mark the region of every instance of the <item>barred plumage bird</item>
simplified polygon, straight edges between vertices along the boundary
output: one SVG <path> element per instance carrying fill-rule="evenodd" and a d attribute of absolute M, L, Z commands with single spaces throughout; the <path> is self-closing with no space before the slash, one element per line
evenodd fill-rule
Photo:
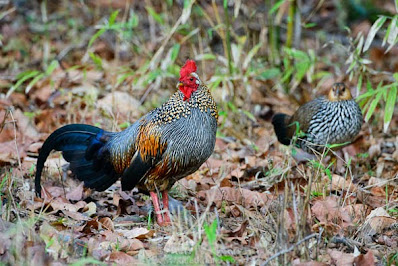
<path fill-rule="evenodd" d="M 201 81 L 196 72 L 196 63 L 189 59 L 181 69 L 179 81 L 177 85 L 179 91 L 172 95 L 168 101 L 161 106 L 148 113 L 124 131 L 118 132 L 109 132 L 93 126 L 81 124 L 72 124 L 59 128 L 48 137 L 40 151 L 38 160 L 35 180 L 36 191 L 40 196 L 41 186 L 41 175 L 46 159 L 52 150 L 62 151 L 64 159 L 70 163 L 69 168 L 78 179 L 84 181 L 85 186 L 100 191 L 105 190 L 121 177 L 122 190 L 130 190 L 137 186 L 140 190 L 149 191 L 152 199 L 158 224 L 163 226 L 171 221 L 168 212 L 168 191 L 176 181 L 196 171 L 211 155 L 215 146 L 218 112 L 215 102 L 209 90 Z M 162 191 L 163 205 L 166 210 L 163 220 L 156 191 Z"/>
<path fill-rule="evenodd" d="M 273 115 L 272 123 L 279 142 L 285 145 L 289 145 L 293 136 L 296 132 L 298 123 L 299 128 L 305 135 L 299 138 L 296 144 L 305 151 L 309 153 L 320 152 L 324 150 L 326 144 L 336 144 L 350 142 L 357 136 L 361 128 L 363 121 L 361 110 L 358 105 L 352 97 L 349 89 L 342 83 L 335 83 L 328 93 L 327 97 L 323 96 L 315 99 L 303 105 L 291 116 L 280 113 Z"/>

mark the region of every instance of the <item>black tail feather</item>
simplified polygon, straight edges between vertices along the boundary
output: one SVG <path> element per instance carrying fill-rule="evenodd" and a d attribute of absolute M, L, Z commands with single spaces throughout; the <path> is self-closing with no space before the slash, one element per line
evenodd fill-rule
<path fill-rule="evenodd" d="M 287 123 L 285 122 L 291 117 L 287 115 L 282 113 L 278 113 L 274 115 L 272 119 L 272 123 L 274 127 L 275 135 L 276 133 L 279 142 L 285 145 L 290 145 L 291 139 L 288 135 Z"/>
<path fill-rule="evenodd" d="M 69 168 L 78 179 L 85 182 L 85 186 L 91 188 L 101 191 L 105 190 L 115 182 L 118 178 L 109 159 L 107 152 L 104 146 L 106 142 L 102 136 L 110 133 L 93 126 L 81 124 L 71 124 L 60 128 L 55 131 L 47 138 L 42 147 L 39 154 L 35 179 L 35 189 L 37 194 L 41 197 L 41 176 L 45 161 L 52 150 L 61 151 L 66 161 L 70 162 Z"/>

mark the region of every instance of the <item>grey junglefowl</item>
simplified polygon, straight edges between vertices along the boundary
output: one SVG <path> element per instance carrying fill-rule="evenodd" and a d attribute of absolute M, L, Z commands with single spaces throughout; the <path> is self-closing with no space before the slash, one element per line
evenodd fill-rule
<path fill-rule="evenodd" d="M 152 200 L 158 224 L 162 226 L 171 223 L 168 208 L 168 191 L 176 181 L 196 171 L 211 155 L 215 147 L 218 113 L 216 104 L 209 90 L 202 82 L 196 72 L 197 67 L 193 60 L 188 60 L 180 71 L 180 77 L 177 86 L 179 90 L 170 97 L 167 102 L 145 115 L 124 131 L 118 132 L 109 132 L 94 126 L 82 124 L 70 124 L 62 127 L 53 132 L 45 141 L 39 153 L 35 182 L 36 193 L 41 197 L 41 176 L 45 161 L 52 150 L 61 151 L 65 160 L 70 163 L 69 168 L 78 179 L 84 182 L 86 187 L 100 191 L 105 190 L 121 177 L 122 190 L 130 190 L 136 187 L 141 190 L 149 192 Z M 157 191 L 162 192 L 164 215 L 162 217 Z"/>
<path fill-rule="evenodd" d="M 319 97 L 303 105 L 291 116 L 281 113 L 275 114 L 272 120 L 272 123 L 279 142 L 285 145 L 289 145 L 296 132 L 298 125 L 300 130 L 304 133 L 304 137 L 298 138 L 296 145 L 308 153 L 321 152 L 324 150 L 326 144 L 339 144 L 353 141 L 360 131 L 363 121 L 361 110 L 358 105 L 352 97 L 350 90 L 342 83 L 335 83 L 326 96 Z"/>

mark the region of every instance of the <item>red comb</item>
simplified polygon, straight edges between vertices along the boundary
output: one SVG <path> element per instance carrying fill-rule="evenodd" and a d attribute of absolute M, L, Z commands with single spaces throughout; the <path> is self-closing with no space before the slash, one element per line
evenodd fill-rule
<path fill-rule="evenodd" d="M 180 78 L 182 78 L 188 76 L 190 73 L 195 72 L 196 72 L 197 68 L 196 63 L 195 64 L 194 60 L 187 60 L 183 67 L 181 68 L 180 73 Z"/>

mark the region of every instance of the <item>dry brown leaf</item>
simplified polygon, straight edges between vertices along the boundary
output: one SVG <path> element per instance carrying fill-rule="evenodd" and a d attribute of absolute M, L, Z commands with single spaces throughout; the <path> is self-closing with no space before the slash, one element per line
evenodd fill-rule
<path fill-rule="evenodd" d="M 113 203 L 115 206 L 119 206 L 119 202 L 121 198 L 120 194 L 118 193 L 114 193 L 113 198 Z"/>
<path fill-rule="evenodd" d="M 47 84 L 37 89 L 31 94 L 31 98 L 39 100 L 39 102 L 44 103 L 48 101 L 54 90 L 52 84 Z"/>
<path fill-rule="evenodd" d="M 74 204 L 72 204 L 67 200 L 64 198 L 59 197 L 54 200 L 50 202 L 50 205 L 53 209 L 55 211 L 61 210 L 61 211 L 65 210 L 73 212 L 77 212 L 80 209 L 84 208 L 86 204 L 84 201 L 80 201 Z"/>
<path fill-rule="evenodd" d="M 14 140 L 10 141 L 1 143 L 0 156 L 0 165 L 11 164 L 16 164 L 18 161 L 17 151 L 17 147 Z M 19 154 L 21 157 L 25 157 L 26 155 L 21 148 L 22 147 L 18 147 Z"/>
<path fill-rule="evenodd" d="M 95 218 L 93 219 L 88 221 L 85 226 L 84 225 L 83 232 L 86 234 L 93 234 L 97 233 L 97 232 L 100 228 L 100 223 L 99 223 L 97 218 Z"/>
<path fill-rule="evenodd" d="M 137 227 L 130 230 L 120 229 L 116 229 L 115 231 L 120 234 L 129 239 L 135 238 L 139 239 L 143 239 L 150 238 L 154 235 L 155 231 L 153 230 L 149 230 L 145 228 L 139 227 Z"/>
<path fill-rule="evenodd" d="M 246 229 L 250 221 L 246 220 L 245 221 L 238 226 L 238 227 L 231 231 L 232 230 L 227 230 L 223 228 L 221 229 L 221 233 L 224 234 L 228 235 L 230 237 L 241 237 L 245 234 L 247 234 Z"/>
<path fill-rule="evenodd" d="M 211 171 L 213 171 L 220 168 L 221 166 L 225 164 L 226 163 L 222 160 L 211 157 L 202 165 L 207 167 L 211 169 L 213 170 Z"/>
<path fill-rule="evenodd" d="M 234 203 L 235 204 L 239 204 L 246 208 L 254 207 L 255 208 L 263 206 L 270 201 L 271 195 L 254 191 L 252 191 L 245 189 L 239 189 L 227 187 L 223 187 L 219 188 L 214 187 L 209 190 L 203 191 L 198 191 L 197 198 L 204 204 L 208 204 L 208 201 L 212 199 L 216 206 L 220 207 L 223 201 L 229 202 L 230 204 Z"/>
<path fill-rule="evenodd" d="M 290 232 L 296 230 L 296 224 L 293 210 L 292 208 L 288 208 L 284 210 L 284 225 L 286 229 Z"/>
<path fill-rule="evenodd" d="M 325 199 L 316 200 L 311 209 L 312 213 L 321 223 L 328 224 L 330 223 L 342 226 L 344 229 L 348 226 L 352 225 L 352 221 L 350 217 L 347 212 L 343 208 L 339 206 L 338 202 L 338 198 L 334 196 L 330 196 Z"/>
<path fill-rule="evenodd" d="M 66 194 L 66 199 L 74 201 L 78 201 L 82 199 L 83 195 L 84 182 L 81 182 L 79 185 Z"/>
<path fill-rule="evenodd" d="M 61 197 L 65 195 L 65 191 L 64 188 L 57 186 L 46 186 L 45 189 L 51 196 L 52 198 L 56 198 Z M 65 201 L 66 203 L 66 198 Z"/>
<path fill-rule="evenodd" d="M 354 263 L 358 266 L 374 266 L 375 264 L 375 259 L 372 251 L 370 249 L 365 255 L 361 254 L 359 256 L 355 257 Z"/>
<path fill-rule="evenodd" d="M 353 184 L 351 180 L 347 180 L 343 177 L 339 175 L 335 174 L 333 174 L 332 177 L 332 190 L 343 190 L 351 192 L 355 192 L 357 191 L 357 187 Z"/>
<path fill-rule="evenodd" d="M 385 205 L 385 197 L 374 196 L 367 192 L 362 190 L 358 190 L 357 193 L 357 199 L 363 203 L 364 204 L 374 208 L 380 207 Z"/>
<path fill-rule="evenodd" d="M 358 237 L 362 240 L 367 243 L 373 243 L 374 241 L 373 236 L 384 232 L 384 230 L 388 229 L 395 224 L 397 224 L 397 220 L 390 217 L 388 213 L 381 207 L 374 209 L 367 217 L 365 221 L 358 230 Z"/>
<path fill-rule="evenodd" d="M 220 187 L 232 187 L 234 186 L 228 178 L 223 178 L 225 179 L 221 180 L 220 185 Z"/>
<path fill-rule="evenodd" d="M 370 189 L 370 193 L 375 197 L 384 198 L 384 200 L 386 196 L 385 193 L 385 188 L 379 187 L 373 187 Z"/>
<path fill-rule="evenodd" d="M 106 261 L 115 263 L 118 265 L 136 265 L 140 262 L 137 260 L 133 257 L 123 252 L 119 251 L 113 251 L 109 256 Z"/>
<path fill-rule="evenodd" d="M 354 262 L 354 258 L 355 260 L 354 254 L 350 254 L 346 253 L 336 250 L 332 250 L 328 249 L 328 253 L 331 257 L 333 264 L 337 266 L 352 266 Z"/>
<path fill-rule="evenodd" d="M 295 266 L 328 266 L 328 264 L 317 261 L 310 261 L 304 262 L 300 262 L 300 259 L 295 259 L 297 260 L 294 260 L 292 265 Z"/>
<path fill-rule="evenodd" d="M 129 246 L 127 251 L 136 251 L 142 249 L 144 249 L 144 245 L 143 242 L 138 239 L 128 239 L 129 243 Z"/>
<path fill-rule="evenodd" d="M 388 228 L 394 224 L 398 223 L 397 222 L 397 220 L 393 218 L 384 216 L 376 216 L 378 217 L 373 217 L 371 218 L 364 224 L 365 226 L 363 230 L 367 232 L 365 233 L 368 235 L 373 235 L 378 233 L 382 233 L 384 229 Z M 367 224 L 370 227 L 366 227 Z"/>
<path fill-rule="evenodd" d="M 86 216 L 81 213 L 73 211 L 63 210 L 62 211 L 63 213 L 69 217 L 77 221 L 86 221 L 90 220 L 90 218 Z"/>
<path fill-rule="evenodd" d="M 108 230 L 113 231 L 114 231 L 114 224 L 112 220 L 108 217 L 104 217 L 99 220 L 99 221 L 102 225 L 102 227 Z"/>
<path fill-rule="evenodd" d="M 180 235 L 174 234 L 168 239 L 164 247 L 164 251 L 167 253 L 177 253 L 184 254 L 192 252 L 194 245 L 195 247 L 195 242 L 184 234 Z"/>
<path fill-rule="evenodd" d="M 98 101 L 98 105 L 101 109 L 110 114 L 114 113 L 113 112 L 112 108 L 117 106 L 116 110 L 122 114 L 127 114 L 129 113 L 138 114 L 140 113 L 138 109 L 140 105 L 140 102 L 136 99 L 132 97 L 129 93 L 125 92 L 117 91 L 112 92 L 114 93 L 109 93 L 103 98 L 99 100 Z"/>
<path fill-rule="evenodd" d="M 225 152 L 225 151 L 228 147 L 228 143 L 224 141 L 224 140 L 220 138 L 216 138 L 215 148 L 215 152 L 220 153 Z"/>
<path fill-rule="evenodd" d="M 369 213 L 370 209 L 367 205 L 361 204 L 355 204 L 351 205 L 348 205 L 342 208 L 350 215 L 350 216 L 354 224 L 357 224 L 364 220 Z"/>
<path fill-rule="evenodd" d="M 90 202 L 84 207 L 83 211 L 87 216 L 91 216 L 95 214 L 97 210 L 97 207 L 95 203 L 94 202 Z"/>
<path fill-rule="evenodd" d="M 40 135 L 36 128 L 33 124 L 31 119 L 26 116 L 20 109 L 17 109 L 13 114 L 14 119 L 17 121 L 18 131 L 19 134 L 23 135 L 23 139 L 24 143 L 30 142 L 29 143 L 29 144 L 35 141 L 39 140 Z"/>
<path fill-rule="evenodd" d="M 380 155 L 381 153 L 381 151 L 380 142 L 378 142 L 374 140 L 370 141 L 374 143 L 370 146 L 370 147 L 368 151 L 369 155 L 369 160 L 371 160 L 376 157 Z"/>
<path fill-rule="evenodd" d="M 47 174 L 51 176 L 60 176 L 58 175 L 62 172 L 61 168 L 64 164 L 65 165 L 69 163 L 67 161 L 63 159 L 63 158 L 59 153 L 58 158 L 48 158 L 45 163 L 45 169 Z M 62 192 L 63 194 L 63 191 Z"/>

